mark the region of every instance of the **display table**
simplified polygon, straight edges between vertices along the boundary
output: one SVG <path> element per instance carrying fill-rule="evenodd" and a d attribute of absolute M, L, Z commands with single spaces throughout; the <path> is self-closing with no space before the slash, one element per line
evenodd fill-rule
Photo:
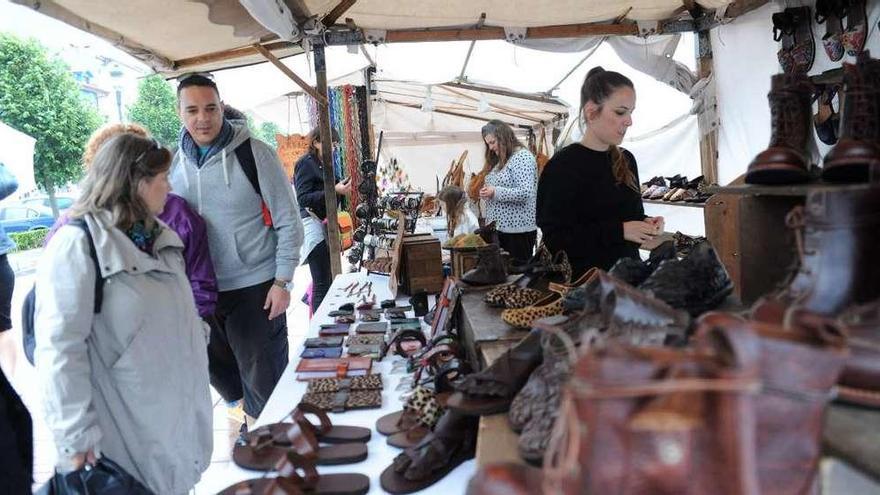
<path fill-rule="evenodd" d="M 393 361 L 403 359 L 396 356 L 390 356 L 373 364 L 373 374 L 381 373 L 384 385 L 382 408 L 351 411 L 337 414 L 329 413 L 332 423 L 368 427 L 374 431 L 368 444 L 369 456 L 364 462 L 337 466 L 318 466 L 318 472 L 323 474 L 355 472 L 367 475 L 371 480 L 370 494 L 384 494 L 378 479 L 382 472 L 402 450 L 386 444 L 386 437 L 375 432 L 375 421 L 382 416 L 402 409 L 401 394 L 406 390 L 396 390 L 402 378 L 409 374 L 391 374 Z M 308 383 L 296 380 L 295 370 L 304 341 L 291 342 L 292 358 L 254 427 L 277 422 L 286 416 L 299 402 L 306 390 Z M 312 319 L 306 337 L 317 337 L 320 323 L 331 323 L 333 319 L 327 316 L 329 312 L 348 302 L 355 302 L 346 297 L 342 289 L 354 282 L 373 281 L 372 290 L 377 296 L 377 302 L 391 298 L 386 277 L 361 272 L 337 276 L 326 297 Z M 419 493 L 432 494 L 462 494 L 475 469 L 475 462 L 471 460 L 461 465 L 439 482 Z M 262 473 L 241 469 L 231 462 L 229 467 L 200 484 L 200 493 L 215 493 L 234 483 L 248 479 L 261 477 Z M 408 305 L 406 295 L 396 299 L 399 306 Z M 429 327 L 423 323 L 423 330 Z"/>

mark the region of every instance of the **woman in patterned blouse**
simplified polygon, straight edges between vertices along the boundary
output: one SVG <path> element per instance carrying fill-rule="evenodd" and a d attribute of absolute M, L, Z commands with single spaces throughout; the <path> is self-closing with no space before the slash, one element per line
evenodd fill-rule
<path fill-rule="evenodd" d="M 485 164 L 483 169 L 486 173 L 485 184 L 479 193 L 486 205 L 486 223 L 495 222 L 499 237 L 500 247 L 509 252 L 515 265 L 525 264 L 532 255 L 537 235 L 536 216 L 537 169 L 535 157 L 515 136 L 512 128 L 507 124 L 498 120 L 491 120 L 482 129 L 482 136 L 485 143 Z"/>

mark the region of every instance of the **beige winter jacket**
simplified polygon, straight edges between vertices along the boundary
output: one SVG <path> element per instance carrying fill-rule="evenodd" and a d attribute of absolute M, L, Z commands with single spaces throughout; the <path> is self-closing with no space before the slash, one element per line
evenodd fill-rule
<path fill-rule="evenodd" d="M 68 225 L 57 231 L 45 250 L 36 274 L 35 359 L 45 410 L 45 418 L 58 447 L 59 469 L 69 468 L 70 455 L 92 449 L 112 459 L 158 494 L 183 494 L 193 487 L 209 464 L 212 448 L 212 421 L 207 362 L 207 328 L 199 317 L 185 272 L 180 238 L 164 225 L 154 244 L 156 259 L 139 250 L 124 232 L 112 226 L 109 211 L 84 217 L 93 237 L 104 283 L 101 313 L 93 313 L 95 272 L 84 229 Z"/>

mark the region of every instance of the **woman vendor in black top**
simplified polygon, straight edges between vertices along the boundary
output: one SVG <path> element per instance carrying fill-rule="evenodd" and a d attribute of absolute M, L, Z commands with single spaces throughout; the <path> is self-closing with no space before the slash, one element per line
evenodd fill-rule
<path fill-rule="evenodd" d="M 540 178 L 537 195 L 537 224 L 542 229 L 544 242 L 552 252 L 566 251 L 576 277 L 592 267 L 608 270 L 620 257 L 638 258 L 638 246 L 664 231 L 663 217 L 646 217 L 640 196 L 638 172 L 635 159 L 631 153 L 618 147 L 632 123 L 631 116 L 635 106 L 635 93 L 633 83 L 623 75 L 596 67 L 589 72 L 581 88 L 581 112 L 587 127 L 582 140 L 559 150 L 547 164 Z"/>

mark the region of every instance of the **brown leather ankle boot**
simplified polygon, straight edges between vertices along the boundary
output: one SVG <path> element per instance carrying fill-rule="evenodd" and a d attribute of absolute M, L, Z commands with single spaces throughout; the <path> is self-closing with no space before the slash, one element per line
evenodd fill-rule
<path fill-rule="evenodd" d="M 825 157 L 822 176 L 824 180 L 839 182 L 868 182 L 870 167 L 880 165 L 880 60 L 871 59 L 866 51 L 859 56 L 856 65 L 844 64 L 845 103 L 842 107 L 842 127 L 840 139 Z"/>
<path fill-rule="evenodd" d="M 478 248 L 478 259 L 477 266 L 465 273 L 462 277 L 462 281 L 475 285 L 491 285 L 504 283 L 508 277 L 501 257 L 499 245 L 494 244 L 490 244 L 486 246 Z"/>
<path fill-rule="evenodd" d="M 880 297 L 880 264 L 874 259 L 880 239 L 880 187 L 866 187 L 844 190 L 818 190 L 808 194 L 805 207 L 797 207 L 788 214 L 787 223 L 795 232 L 800 265 L 783 290 L 759 299 L 752 307 L 752 319 L 774 323 L 782 323 L 789 308 L 796 308 L 828 316 L 834 316 L 850 305 L 874 300 Z"/>
<path fill-rule="evenodd" d="M 810 156 L 807 147 L 811 135 L 811 110 L 812 84 L 804 74 L 777 74 L 772 76 L 771 89 L 768 95 L 771 112 L 771 140 L 768 148 L 757 155 L 749 165 L 745 180 L 748 184 L 784 184 L 805 182 L 809 180 Z"/>

